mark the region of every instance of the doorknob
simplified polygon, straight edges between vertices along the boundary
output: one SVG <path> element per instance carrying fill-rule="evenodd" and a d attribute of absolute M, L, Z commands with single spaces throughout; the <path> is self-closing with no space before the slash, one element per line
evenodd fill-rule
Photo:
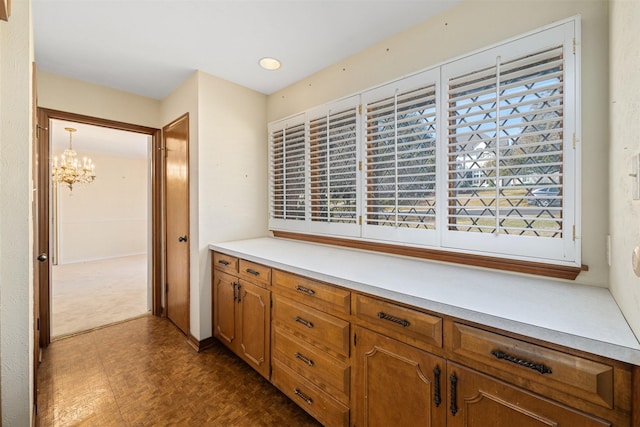
<path fill-rule="evenodd" d="M 47 261 L 48 257 L 46 253 L 41 253 L 37 258 L 38 261 L 43 262 Z"/>
<path fill-rule="evenodd" d="M 184 236 L 180 236 L 178 239 L 179 242 L 185 242 L 187 241 L 187 237 L 186 235 Z"/>

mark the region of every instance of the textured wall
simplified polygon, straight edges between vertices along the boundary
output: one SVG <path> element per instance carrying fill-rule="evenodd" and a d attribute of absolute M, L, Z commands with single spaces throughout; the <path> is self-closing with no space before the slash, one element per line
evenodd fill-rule
<path fill-rule="evenodd" d="M 629 176 L 633 171 L 632 158 L 640 153 L 640 2 L 634 1 L 612 0 L 610 4 L 610 25 L 611 29 L 610 48 L 610 204 L 611 259 L 610 289 L 636 335 L 640 338 L 640 278 L 633 273 L 631 258 L 634 248 L 640 245 L 640 201 L 632 198 L 633 178 Z"/>
<path fill-rule="evenodd" d="M 33 53 L 30 17 L 31 0 L 13 0 L 9 22 L 0 21 L 0 255 L 0 353 L 1 379 L 0 383 L 2 422 L 3 426 L 30 426 L 33 406 L 33 323 L 32 260 L 31 157 L 31 125 L 32 99 L 31 84 Z"/>

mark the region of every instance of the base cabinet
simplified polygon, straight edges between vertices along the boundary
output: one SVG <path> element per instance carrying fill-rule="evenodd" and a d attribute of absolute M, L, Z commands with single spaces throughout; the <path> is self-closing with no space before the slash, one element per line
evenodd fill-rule
<path fill-rule="evenodd" d="M 325 426 L 358 427 L 386 426 L 437 427 L 618 427 L 639 426 L 640 367 L 536 340 L 374 296 L 264 266 L 217 252 L 213 255 L 213 332 L 217 338 Z"/>
<path fill-rule="evenodd" d="M 419 349 L 360 327 L 356 327 L 355 365 L 356 427 L 389 426 L 446 426 L 445 388 L 443 383 L 446 372 L 446 360 Z"/>
<path fill-rule="evenodd" d="M 569 427 L 597 427 L 612 426 L 609 422 L 585 414 L 508 384 L 454 363 L 448 361 L 447 378 L 448 391 L 447 396 L 448 427 L 485 427 L 489 425 L 493 427 L 541 427 L 546 426 Z"/>
<path fill-rule="evenodd" d="M 270 356 L 271 294 L 269 290 L 220 271 L 215 271 L 213 282 L 213 324 L 214 336 L 222 342 L 268 380 L 270 373 Z"/>

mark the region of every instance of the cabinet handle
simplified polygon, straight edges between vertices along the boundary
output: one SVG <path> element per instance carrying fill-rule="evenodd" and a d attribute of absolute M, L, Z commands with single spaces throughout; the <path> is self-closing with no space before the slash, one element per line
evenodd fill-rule
<path fill-rule="evenodd" d="M 551 374 L 552 370 L 548 367 L 543 364 L 538 364 L 513 356 L 507 354 L 499 350 L 495 350 L 490 353 L 498 359 L 503 359 L 510 362 L 532 369 L 537 371 L 541 374 Z"/>
<path fill-rule="evenodd" d="M 248 267 L 245 271 L 250 274 L 255 276 L 259 276 L 260 273 L 259 272 L 249 268 Z"/>
<path fill-rule="evenodd" d="M 438 366 L 437 366 L 433 369 L 434 377 L 434 402 L 437 408 L 441 404 L 440 383 L 440 376 L 441 372 Z"/>
<path fill-rule="evenodd" d="M 232 282 L 233 288 L 233 292 L 234 292 L 233 296 L 233 300 L 234 302 L 238 299 L 237 292 L 237 288 L 238 284 L 234 282 L 233 284 Z"/>
<path fill-rule="evenodd" d="M 452 416 L 455 416 L 458 411 L 457 402 L 456 404 L 457 396 L 457 383 L 458 379 L 454 373 L 450 378 L 451 390 L 451 399 L 450 410 L 452 414 Z"/>
<path fill-rule="evenodd" d="M 218 260 L 218 263 L 224 266 L 228 266 L 230 263 L 228 261 L 224 260 L 220 259 L 222 260 Z"/>
<path fill-rule="evenodd" d="M 381 319 L 388 320 L 392 322 L 397 323 L 403 326 L 403 327 L 407 327 L 411 324 L 406 320 L 402 319 L 386 314 L 383 312 L 378 312 L 377 316 Z"/>
<path fill-rule="evenodd" d="M 238 303 L 242 302 L 241 301 L 241 286 L 239 283 L 237 286 L 238 291 L 237 300 Z"/>
<path fill-rule="evenodd" d="M 299 389 L 295 388 L 294 390 L 294 394 L 295 394 L 303 400 L 308 404 L 311 405 L 313 404 L 313 400 L 300 391 Z"/>
<path fill-rule="evenodd" d="M 310 367 L 314 365 L 314 362 L 299 353 L 296 352 L 294 355 L 296 358 L 302 361 L 308 365 Z"/>
<path fill-rule="evenodd" d="M 309 289 L 299 285 L 296 285 L 295 288 L 298 291 L 304 293 L 308 295 L 314 295 L 315 293 L 315 291 L 311 289 Z"/>
<path fill-rule="evenodd" d="M 302 324 L 308 328 L 313 328 L 313 323 L 307 321 L 297 316 L 296 316 L 294 320 L 297 322 Z"/>

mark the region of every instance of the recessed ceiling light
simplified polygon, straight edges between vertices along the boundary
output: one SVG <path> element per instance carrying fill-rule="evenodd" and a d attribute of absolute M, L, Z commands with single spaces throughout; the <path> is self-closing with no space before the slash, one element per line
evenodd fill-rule
<path fill-rule="evenodd" d="M 281 65 L 280 61 L 274 58 L 268 57 L 264 57 L 259 60 L 259 63 L 261 67 L 267 70 L 275 70 L 280 69 Z"/>

